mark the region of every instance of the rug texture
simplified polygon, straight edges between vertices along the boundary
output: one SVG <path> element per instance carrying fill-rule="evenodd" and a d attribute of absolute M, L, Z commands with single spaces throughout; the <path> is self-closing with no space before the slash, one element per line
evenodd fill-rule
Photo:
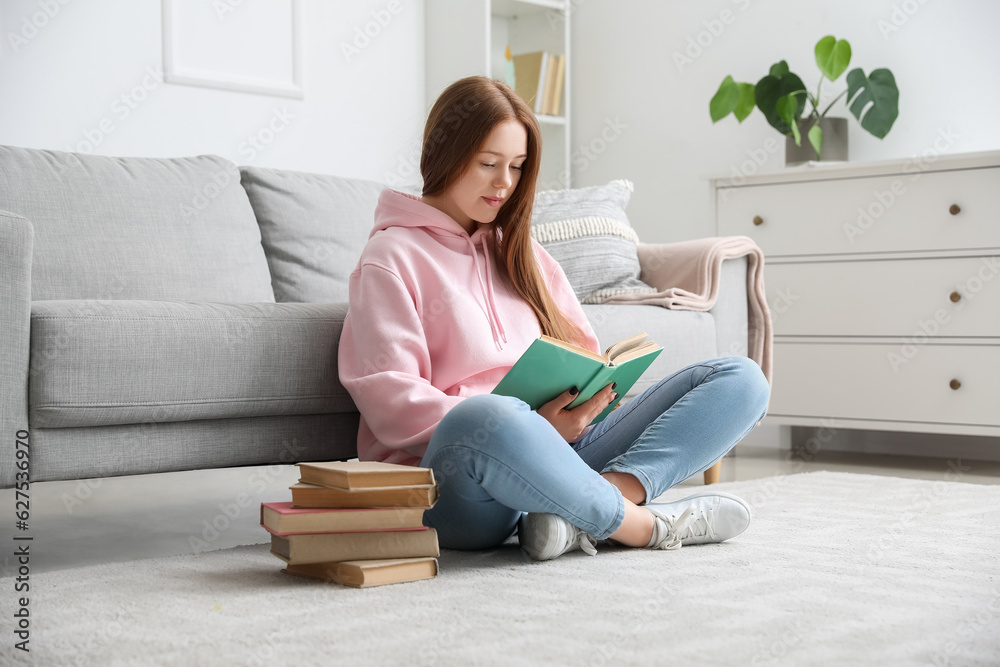
<path fill-rule="evenodd" d="M 14 580 L 4 578 L 2 664 L 118 666 L 122 665 L 660 665 L 1000 665 L 1000 487 L 827 472 L 816 472 L 716 485 L 749 500 L 755 511 L 749 531 L 726 543 L 657 552 L 600 545 L 597 557 L 574 552 L 541 564 L 526 559 L 513 541 L 495 550 L 476 552 L 443 551 L 438 579 L 358 590 L 289 576 L 263 544 L 193 555 L 94 566 L 31 575 L 31 654 L 14 650 L 10 627 Z M 664 499 L 687 496 L 689 489 L 672 489 Z"/>

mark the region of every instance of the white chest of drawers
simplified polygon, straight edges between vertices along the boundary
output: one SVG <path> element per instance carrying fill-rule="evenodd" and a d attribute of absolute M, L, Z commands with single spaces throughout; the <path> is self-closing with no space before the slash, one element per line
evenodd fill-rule
<path fill-rule="evenodd" d="M 805 166 L 771 174 L 710 180 L 717 235 L 749 235 L 766 255 L 765 280 L 775 331 L 773 394 L 765 423 L 814 427 L 837 423 L 843 428 L 995 436 L 1000 435 L 1000 151 L 910 160 Z"/>

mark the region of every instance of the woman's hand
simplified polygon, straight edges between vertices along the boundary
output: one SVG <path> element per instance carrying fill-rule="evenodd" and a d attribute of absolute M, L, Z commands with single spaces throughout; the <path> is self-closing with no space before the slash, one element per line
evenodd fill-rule
<path fill-rule="evenodd" d="M 551 401 L 538 408 L 536 412 L 547 419 L 567 442 L 573 442 L 579 439 L 585 429 L 618 395 L 613 391 L 615 384 L 609 384 L 599 391 L 589 400 L 570 410 L 563 409 L 577 398 L 575 388 L 568 390 Z"/>

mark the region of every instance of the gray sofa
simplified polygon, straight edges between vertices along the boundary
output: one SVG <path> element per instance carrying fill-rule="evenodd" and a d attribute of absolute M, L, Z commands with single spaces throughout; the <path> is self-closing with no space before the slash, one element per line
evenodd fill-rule
<path fill-rule="evenodd" d="M 31 481 L 86 478 L 208 468 L 355 457 L 358 412 L 336 374 L 337 346 L 346 308 L 348 279 L 368 235 L 381 184 L 354 179 L 235 165 L 217 156 L 174 158 L 116 158 L 0 146 L 0 432 L 10 445 L 0 448 L 0 488 L 14 486 L 16 432 L 29 430 Z M 655 306 L 589 305 L 584 307 L 603 345 L 644 330 L 666 348 L 631 396 L 673 370 L 700 359 L 747 352 L 746 262 L 737 259 L 724 265 L 722 294 L 714 309 L 706 313 L 671 311 Z"/>

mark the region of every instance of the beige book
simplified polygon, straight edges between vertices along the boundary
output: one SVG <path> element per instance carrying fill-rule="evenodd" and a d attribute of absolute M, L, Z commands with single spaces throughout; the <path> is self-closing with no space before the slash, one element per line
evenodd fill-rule
<path fill-rule="evenodd" d="M 300 482 L 290 486 L 293 508 L 350 508 L 373 507 L 420 507 L 428 510 L 438 499 L 438 484 L 368 488 L 345 490 Z"/>
<path fill-rule="evenodd" d="M 544 74 L 545 52 L 537 51 L 513 56 L 515 72 L 515 89 L 517 93 L 531 110 L 538 112 L 541 107 L 541 95 L 544 85 Z"/>
<path fill-rule="evenodd" d="M 426 528 L 417 530 L 297 534 L 282 536 L 271 534 L 271 553 L 289 564 L 302 564 L 359 560 L 377 560 L 395 558 L 438 557 L 439 549 L 436 529 Z"/>
<path fill-rule="evenodd" d="M 433 471 L 427 468 L 371 461 L 334 461 L 330 462 L 304 462 L 296 464 L 299 468 L 301 481 L 317 485 L 345 489 L 350 489 L 415 485 L 426 485 L 434 483 Z"/>
<path fill-rule="evenodd" d="M 290 574 L 323 580 L 360 588 L 428 579 L 436 577 L 439 571 L 438 560 L 432 557 L 425 558 L 402 558 L 378 560 L 362 560 L 338 562 L 329 562 L 295 565 L 289 564 L 283 571 Z"/>
<path fill-rule="evenodd" d="M 551 114 L 555 115 L 559 115 L 565 76 L 566 64 L 566 55 L 562 53 L 559 57 L 556 77 L 553 94 Z"/>
<path fill-rule="evenodd" d="M 291 502 L 270 502 L 261 504 L 260 525 L 274 534 L 341 532 L 372 530 L 395 530 L 411 528 L 419 528 L 423 526 L 423 508 L 401 507 L 375 508 L 318 508 L 300 509 L 291 507 Z"/>

